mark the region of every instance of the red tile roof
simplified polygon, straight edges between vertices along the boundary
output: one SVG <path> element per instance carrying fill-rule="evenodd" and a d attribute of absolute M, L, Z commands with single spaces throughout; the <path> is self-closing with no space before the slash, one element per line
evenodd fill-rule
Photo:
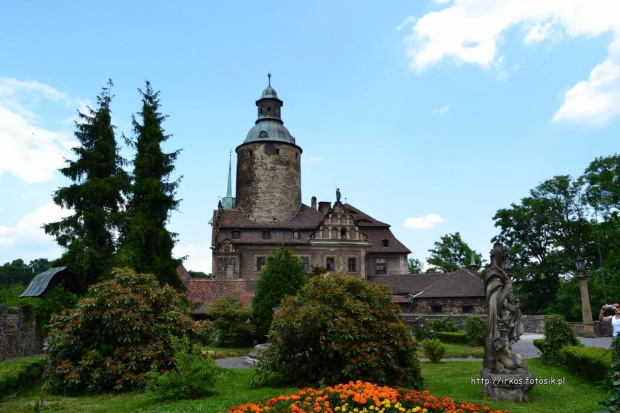
<path fill-rule="evenodd" d="M 368 281 L 388 286 L 393 294 L 413 294 L 420 298 L 475 297 L 486 297 L 483 279 L 474 273 L 466 269 L 459 269 L 453 273 L 419 274 L 379 275 L 368 275 Z"/>
<path fill-rule="evenodd" d="M 251 300 L 255 290 L 255 280 L 251 279 L 190 279 L 187 295 L 190 302 L 200 303 L 200 306 L 191 312 L 195 314 L 205 314 L 213 302 L 225 296 L 233 296 L 239 298 L 242 303 L 247 306 L 251 306 Z"/>

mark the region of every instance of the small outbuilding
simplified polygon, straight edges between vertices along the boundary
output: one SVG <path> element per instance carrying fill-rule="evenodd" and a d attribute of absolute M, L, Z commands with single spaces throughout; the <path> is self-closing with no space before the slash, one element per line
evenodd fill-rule
<path fill-rule="evenodd" d="M 20 296 L 20 298 L 29 297 L 39 297 L 59 284 L 64 287 L 65 291 L 69 291 L 80 296 L 84 294 L 81 284 L 77 276 L 70 270 L 66 267 L 55 267 L 48 270 L 35 276 L 25 291 Z"/>

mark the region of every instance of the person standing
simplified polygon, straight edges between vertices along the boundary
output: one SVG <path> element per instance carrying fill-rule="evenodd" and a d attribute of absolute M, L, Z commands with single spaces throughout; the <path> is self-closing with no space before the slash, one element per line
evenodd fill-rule
<path fill-rule="evenodd" d="M 603 322 L 611 322 L 613 330 L 613 336 L 614 338 L 620 335 L 620 301 L 614 301 L 610 308 L 607 304 L 603 306 L 599 314 L 599 320 Z M 605 315 L 608 309 L 612 310 L 613 314 L 609 316 Z"/>

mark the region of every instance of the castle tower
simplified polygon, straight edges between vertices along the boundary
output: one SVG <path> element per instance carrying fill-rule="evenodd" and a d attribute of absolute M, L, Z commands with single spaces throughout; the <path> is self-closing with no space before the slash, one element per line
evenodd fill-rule
<path fill-rule="evenodd" d="M 237 157 L 236 206 L 249 218 L 258 222 L 272 223 L 291 219 L 301 208 L 301 148 L 295 144 L 295 139 L 283 124 L 281 117 L 281 108 L 284 104 L 278 97 L 276 92 L 270 85 L 270 73 L 269 84 L 255 104 L 258 108 L 258 118 L 243 143 L 236 148 Z"/>

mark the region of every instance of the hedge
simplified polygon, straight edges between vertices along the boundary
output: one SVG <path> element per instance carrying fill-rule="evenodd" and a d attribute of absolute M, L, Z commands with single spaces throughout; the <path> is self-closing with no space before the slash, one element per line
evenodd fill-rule
<path fill-rule="evenodd" d="M 452 332 L 435 332 L 435 337 L 444 343 L 457 344 L 461 344 L 465 345 L 469 344 L 469 339 L 466 333 Z"/>
<path fill-rule="evenodd" d="M 45 359 L 43 355 L 35 355 L 26 357 L 14 359 L 0 363 L 0 396 L 5 396 L 22 388 L 31 385 L 42 376 L 44 370 L 46 365 Z"/>
<path fill-rule="evenodd" d="M 595 382 L 606 380 L 611 370 L 611 353 L 609 349 L 594 347 L 570 346 L 565 346 L 560 352 L 565 368 L 579 376 Z"/>

